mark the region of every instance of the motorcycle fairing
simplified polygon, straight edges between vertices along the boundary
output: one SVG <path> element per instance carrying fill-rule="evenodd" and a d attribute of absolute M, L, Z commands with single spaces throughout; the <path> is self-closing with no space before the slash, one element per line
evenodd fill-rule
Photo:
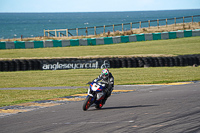
<path fill-rule="evenodd" d="M 101 92 L 103 90 L 104 86 L 102 84 L 93 82 L 90 84 L 90 88 L 92 91 Z"/>

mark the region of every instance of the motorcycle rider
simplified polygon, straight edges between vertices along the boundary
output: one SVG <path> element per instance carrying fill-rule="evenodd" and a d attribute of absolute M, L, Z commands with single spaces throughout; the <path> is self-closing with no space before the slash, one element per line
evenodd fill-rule
<path fill-rule="evenodd" d="M 111 94 L 114 87 L 114 78 L 111 72 L 110 73 L 108 69 L 103 69 L 100 75 L 95 79 L 94 78 L 94 82 L 96 82 L 101 81 L 104 85 L 105 83 L 106 89 L 104 90 L 105 96 L 105 97 L 103 101 L 102 100 L 102 104 L 106 104 L 105 103 L 107 99 Z"/>

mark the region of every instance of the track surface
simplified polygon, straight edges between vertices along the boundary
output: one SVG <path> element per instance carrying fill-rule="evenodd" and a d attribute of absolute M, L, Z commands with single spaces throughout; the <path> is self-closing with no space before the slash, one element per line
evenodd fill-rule
<path fill-rule="evenodd" d="M 116 89 L 121 89 L 136 90 L 132 92 L 115 94 L 110 97 L 102 110 L 96 110 L 93 106 L 87 111 L 83 111 L 82 108 L 83 101 L 74 102 L 70 102 L 66 104 L 30 111 L 0 118 L 0 133 L 39 133 L 39 132 L 46 133 L 72 133 L 70 132 L 79 133 L 88 133 L 92 132 L 101 133 L 109 132 L 116 133 L 162 133 L 168 132 L 179 133 L 200 133 L 200 82 L 186 85 L 175 85 L 169 86 L 165 85 L 129 86 L 116 86 Z"/>

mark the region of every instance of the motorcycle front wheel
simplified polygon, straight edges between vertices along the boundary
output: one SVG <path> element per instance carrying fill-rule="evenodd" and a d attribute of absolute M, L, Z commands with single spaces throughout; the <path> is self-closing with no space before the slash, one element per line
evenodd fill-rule
<path fill-rule="evenodd" d="M 84 111 L 89 110 L 87 109 L 91 106 L 92 102 L 92 97 L 91 96 L 87 96 L 83 104 L 83 109 Z"/>

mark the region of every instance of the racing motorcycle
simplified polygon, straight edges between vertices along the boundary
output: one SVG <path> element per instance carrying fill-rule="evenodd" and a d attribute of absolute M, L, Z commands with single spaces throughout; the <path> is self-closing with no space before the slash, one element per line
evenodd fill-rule
<path fill-rule="evenodd" d="M 95 108 L 100 109 L 102 108 L 103 104 L 104 103 L 102 103 L 105 97 L 105 95 L 104 91 L 106 88 L 105 84 L 102 82 L 93 82 L 95 81 L 87 83 L 91 85 L 90 86 L 88 89 L 88 93 L 86 98 L 83 104 L 83 109 L 84 111 L 89 110 L 87 109 L 91 106 L 95 106 Z"/>

